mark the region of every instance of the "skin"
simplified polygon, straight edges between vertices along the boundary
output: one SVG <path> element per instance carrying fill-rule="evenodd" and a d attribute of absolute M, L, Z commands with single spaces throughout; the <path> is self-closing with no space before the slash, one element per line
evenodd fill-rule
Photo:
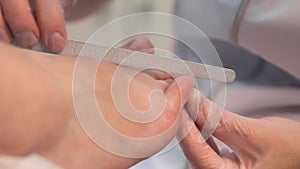
<path fill-rule="evenodd" d="M 0 29 L 2 33 L 0 34 L 0 38 L 3 42 L 10 43 L 14 37 L 18 44 L 26 48 L 29 48 L 35 45 L 39 40 L 41 38 L 48 49 L 53 52 L 57 52 L 61 51 L 65 44 L 67 36 L 66 32 L 64 16 L 64 12 L 61 0 L 53 0 L 49 1 L 33 0 L 34 1 L 24 0 L 21 1 L 17 0 L 1 0 L 0 3 L 1 12 L 0 21 Z"/>
<path fill-rule="evenodd" d="M 0 65 L 0 74 L 1 82 L 6 82 L 1 84 L 0 89 L 1 94 L 0 99 L 0 154 L 13 155 L 26 155 L 32 153 L 38 153 L 58 165 L 64 168 L 87 168 L 91 169 L 104 168 L 128 168 L 145 158 L 128 158 L 116 155 L 104 150 L 95 144 L 86 134 L 81 127 L 77 118 L 74 108 L 72 96 L 72 78 L 76 57 L 64 56 L 49 56 L 34 52 L 15 48 L 4 44 L 0 44 L 2 53 Z M 103 62 L 100 66 L 96 78 L 96 95 L 98 104 L 105 104 L 105 108 L 102 112 L 106 119 L 111 125 L 114 128 L 125 135 L 140 138 L 154 136 L 163 132 L 176 122 L 177 117 L 181 111 L 183 105 L 186 101 L 193 86 L 192 80 L 187 77 L 182 77 L 175 79 L 161 80 L 146 73 L 140 73 L 133 79 L 129 91 L 131 100 L 137 109 L 143 110 L 149 106 L 149 101 L 148 96 L 153 89 L 159 89 L 164 93 L 167 105 L 160 117 L 152 122 L 144 124 L 132 122 L 120 115 L 116 110 L 113 104 L 111 96 L 110 88 L 112 76 L 118 65 Z M 161 150 L 176 134 L 176 129 L 168 137 L 159 140 L 149 150 L 145 149 L 139 151 L 149 151 L 151 155 Z M 133 43 L 126 48 L 135 47 L 142 43 L 143 48 L 152 46 L 153 45 L 143 38 Z M 130 69 L 122 68 L 121 75 L 126 77 L 134 72 Z M 123 89 L 122 83 L 130 79 L 124 78 L 122 82 L 117 87 Z M 143 50 L 138 47 L 137 50 Z M 106 161 L 114 161 L 109 163 Z"/>
<path fill-rule="evenodd" d="M 225 143 L 233 150 L 234 154 L 222 153 L 215 149 L 210 143 L 206 142 L 199 143 L 200 130 L 203 125 L 208 113 L 208 111 L 211 106 L 212 102 L 204 97 L 199 91 L 200 103 L 201 106 L 197 112 L 193 111 L 191 107 L 187 106 L 190 116 L 198 112 L 198 116 L 196 120 L 196 125 L 194 125 L 189 133 L 183 140 L 181 144 L 185 154 L 191 163 L 192 168 L 211 169 L 275 169 L 295 169 L 300 167 L 300 148 L 299 144 L 300 136 L 300 123 L 287 119 L 276 117 L 270 117 L 259 119 L 253 119 L 237 115 L 227 110 L 224 111 L 221 121 L 213 135 Z"/>
<path fill-rule="evenodd" d="M 53 0 L 49 1 L 39 0 L 0 0 L 0 41 L 7 43 L 11 43 L 14 38 L 17 44 L 25 48 L 31 48 L 41 39 L 50 52 L 59 53 L 65 45 L 67 37 L 65 22 L 65 17 L 71 20 L 80 18 L 86 16 L 92 12 L 90 11 L 95 11 L 107 4 L 108 0 L 77 0 L 77 4 L 73 4 L 73 0 Z"/>
<path fill-rule="evenodd" d="M 16 50 L 6 46 L 3 50 L 5 56 L 27 56 L 22 59 L 14 57 L 9 59 L 2 56 L 1 68 L 2 76 L 1 81 L 9 82 L 1 86 L 1 108 L 0 129 L 1 133 L 0 140 L 0 153 L 23 155 L 34 152 L 38 152 L 58 164 L 67 168 L 119 168 L 132 165 L 142 159 L 126 159 L 106 152 L 94 145 L 81 129 L 74 115 L 73 104 L 71 98 L 71 71 L 74 65 L 74 58 L 68 57 L 63 57 L 52 59 L 43 59 L 37 54 L 21 51 L 11 51 Z M 196 123 L 188 134 L 183 140 L 181 145 L 187 157 L 194 168 L 242 168 L 252 169 L 279 168 L 288 169 L 299 168 L 300 150 L 297 140 L 299 140 L 300 124 L 288 119 L 273 117 L 253 119 L 240 116 L 225 110 L 221 123 L 213 135 L 225 143 L 233 150 L 235 154 L 220 154 L 211 141 L 199 144 L 198 139 L 207 111 L 204 105 L 210 106 L 210 101 L 204 99 L 198 104 L 202 105 Z M 0 0 L 0 40 L 9 44 L 14 37 L 19 44 L 29 49 L 41 38 L 48 49 L 53 52 L 59 52 L 65 44 L 66 34 L 64 16 L 64 9 L 70 9 L 69 18 L 80 18 L 77 11 L 84 5 L 91 5 L 85 8 L 80 13 L 88 14 L 90 7 L 97 8 L 99 1 L 93 0 L 89 3 L 79 0 L 80 5 L 71 8 L 71 0 L 65 0 L 63 4 L 58 0 L 45 1 L 39 0 L 33 0 L 31 4 L 27 1 L 9 0 Z M 147 75 L 137 76 L 134 88 L 138 88 L 146 80 L 152 86 L 144 86 L 139 89 L 144 92 L 153 88 L 158 88 L 170 94 L 169 98 L 173 98 L 178 101 L 172 92 L 167 91 L 172 85 L 158 80 L 172 79 L 169 75 L 156 71 L 146 71 Z M 104 117 L 119 131 L 131 136 L 145 136 L 139 126 L 126 121 L 115 113 L 109 113 Z M 143 126 L 148 132 L 151 127 L 149 134 L 154 135 L 169 127 L 174 119 L 167 118 L 158 122 L 160 127 Z M 110 65 L 106 63 L 103 71 L 108 73 L 102 76 L 98 74 L 98 80 L 107 82 L 98 86 L 107 87 L 110 82 L 112 73 L 115 69 L 115 65 Z M 146 99 L 133 99 L 143 97 L 137 93 L 131 96 L 134 105 L 143 110 L 150 106 Z M 137 44 L 132 46 L 128 43 L 125 47 L 134 50 L 140 50 L 147 46 L 151 46 L 147 41 L 143 40 Z M 98 101 L 111 105 L 110 93 L 104 93 L 98 92 Z M 105 164 L 97 163 L 98 159 L 117 161 L 114 166 L 102 166 Z M 14 63 L 19 69 L 8 67 L 5 62 Z M 30 32 L 34 36 L 23 35 L 24 32 Z M 170 112 L 177 111 L 178 107 L 174 106 Z M 112 108 L 104 112 L 116 112 Z M 123 125 L 118 125 L 120 121 L 124 121 Z M 130 70 L 123 71 L 130 74 Z M 175 105 L 176 101 L 168 106 Z M 54 41 L 52 36 L 56 34 Z M 189 110 L 190 115 L 194 113 Z M 153 78 L 151 82 L 147 80 Z M 57 85 L 57 81 L 62 82 Z"/>

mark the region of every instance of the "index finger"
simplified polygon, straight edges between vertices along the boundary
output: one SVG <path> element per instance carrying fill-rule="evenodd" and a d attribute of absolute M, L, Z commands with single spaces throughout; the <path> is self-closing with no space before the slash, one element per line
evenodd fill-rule
<path fill-rule="evenodd" d="M 208 142 L 199 142 L 199 138 L 201 137 L 201 134 L 196 125 L 193 125 L 190 131 L 186 136 L 180 143 L 184 153 L 189 161 L 192 168 L 211 169 L 221 169 L 219 168 L 225 169 L 240 168 L 239 166 L 239 162 L 229 158 L 224 158 L 224 159 L 216 153 L 214 149 L 210 146 Z"/>
<path fill-rule="evenodd" d="M 20 45 L 24 47 L 31 47 L 35 45 L 38 41 L 39 37 L 39 30 L 34 19 L 30 5 L 28 0 L 1 0 L 1 4 L 2 6 L 5 19 L 10 28 L 10 29 Z"/>

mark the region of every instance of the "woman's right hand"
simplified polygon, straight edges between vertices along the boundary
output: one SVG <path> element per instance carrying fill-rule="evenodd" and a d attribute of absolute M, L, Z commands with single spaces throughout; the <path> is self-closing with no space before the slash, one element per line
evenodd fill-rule
<path fill-rule="evenodd" d="M 207 142 L 199 140 L 201 127 L 203 126 L 209 111 L 213 103 L 207 99 L 199 92 L 193 94 L 199 95 L 200 99 L 199 104 L 200 106 L 198 110 L 193 110 L 193 107 L 187 105 L 187 109 L 191 115 L 199 114 L 196 120 L 197 125 L 193 125 L 191 130 L 181 143 L 183 149 L 193 168 L 210 169 L 292 169 L 298 169 L 300 166 L 300 147 L 299 143 L 300 137 L 300 123 L 287 119 L 276 117 L 268 117 L 260 119 L 254 119 L 240 116 L 224 109 L 223 115 L 219 124 L 213 135 L 214 136 L 222 141 L 232 149 L 233 153 L 220 152 L 213 146 Z"/>

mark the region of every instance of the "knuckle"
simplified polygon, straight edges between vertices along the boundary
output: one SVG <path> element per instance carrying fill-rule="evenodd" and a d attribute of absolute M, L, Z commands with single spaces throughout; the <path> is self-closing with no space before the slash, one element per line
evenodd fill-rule
<path fill-rule="evenodd" d="M 233 119 L 229 118 L 222 118 L 221 121 L 221 128 L 222 128 L 226 131 L 240 136 L 244 138 L 252 138 L 257 136 L 257 132 L 258 130 L 256 125 L 255 120 L 244 118 Z"/>

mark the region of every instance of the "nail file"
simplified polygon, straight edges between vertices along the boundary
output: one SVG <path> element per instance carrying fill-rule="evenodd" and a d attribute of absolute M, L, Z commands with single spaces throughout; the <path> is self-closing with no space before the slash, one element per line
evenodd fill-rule
<path fill-rule="evenodd" d="M 224 68 L 203 64 L 188 61 L 184 61 L 179 59 L 170 58 L 139 52 L 124 49 L 120 48 L 113 48 L 95 45 L 83 42 L 68 40 L 65 46 L 60 55 L 81 56 L 85 56 L 95 58 L 103 57 L 103 60 L 116 64 L 119 64 L 133 68 L 141 69 L 151 67 L 157 68 L 158 67 L 162 67 L 170 73 L 181 75 L 189 75 L 193 74 L 194 77 L 225 82 L 231 82 L 235 80 L 236 74 L 234 70 L 230 69 Z M 47 51 L 42 43 L 38 43 L 37 45 L 32 48 L 32 50 L 42 52 L 47 52 Z M 135 56 L 138 55 L 138 57 L 135 57 L 128 62 L 123 62 L 123 60 L 133 53 L 134 52 Z M 105 54 L 105 57 L 102 56 Z"/>

